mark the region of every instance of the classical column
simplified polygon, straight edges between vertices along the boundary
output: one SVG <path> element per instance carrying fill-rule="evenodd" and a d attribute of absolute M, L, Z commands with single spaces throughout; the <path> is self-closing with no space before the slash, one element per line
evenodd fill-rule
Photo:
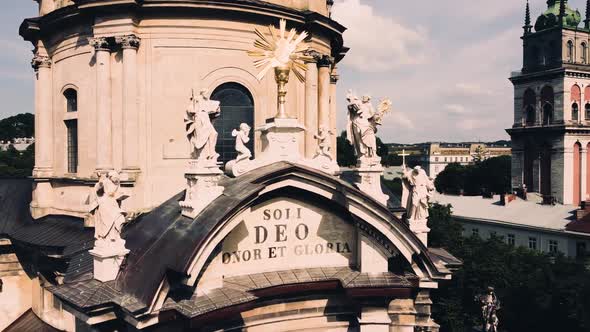
<path fill-rule="evenodd" d="M 90 45 L 95 48 L 96 86 L 96 124 L 95 126 L 97 134 L 96 139 L 96 150 L 97 157 L 96 171 L 105 171 L 113 169 L 112 136 L 111 78 L 110 67 L 110 46 L 107 38 L 103 37 L 90 38 Z"/>
<path fill-rule="evenodd" d="M 137 100 L 137 89 L 138 85 L 137 78 L 137 51 L 140 45 L 140 38 L 134 35 L 127 35 L 125 36 L 116 37 L 116 43 L 121 45 L 123 54 L 123 155 L 123 170 L 129 172 L 139 172 L 139 118 Z"/>
<path fill-rule="evenodd" d="M 329 118 L 330 110 L 330 76 L 332 61 L 333 60 L 329 57 L 325 55 L 318 61 L 319 71 L 318 79 L 319 91 L 319 110 L 318 114 L 319 122 L 319 126 L 325 126 L 326 128 L 330 128 L 330 116 Z"/>
<path fill-rule="evenodd" d="M 336 160 L 336 155 L 337 137 L 339 134 L 337 131 L 337 118 L 338 114 L 337 101 L 337 84 L 339 77 L 336 66 L 334 66 L 331 73 L 330 78 L 330 116 L 329 114 L 330 122 L 330 129 L 333 134 L 331 138 L 331 148 L 332 146 L 331 154 L 333 159 Z"/>
<path fill-rule="evenodd" d="M 38 177 L 47 177 L 53 175 L 53 130 L 52 83 L 51 60 L 48 56 L 36 54 L 31 63 L 36 73 L 35 89 L 36 94 L 35 99 L 35 166 L 33 176 Z"/>
<path fill-rule="evenodd" d="M 306 130 L 305 137 L 305 158 L 311 159 L 315 155 L 317 144 L 316 140 L 314 139 L 314 135 L 317 134 L 318 126 L 318 69 L 316 59 L 314 56 L 314 60 L 306 63 L 307 68 L 305 86 L 305 118 L 304 116 Z"/>

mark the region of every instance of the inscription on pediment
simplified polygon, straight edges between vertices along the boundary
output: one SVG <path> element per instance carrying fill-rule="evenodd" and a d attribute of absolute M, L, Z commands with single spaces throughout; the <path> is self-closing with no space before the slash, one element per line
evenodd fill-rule
<path fill-rule="evenodd" d="M 250 274 L 271 271 L 277 271 L 301 268 L 320 267 L 355 266 L 357 247 L 357 231 L 353 224 L 328 210 L 287 198 L 280 198 L 263 203 L 238 217 L 239 223 L 226 237 L 203 275 L 203 279 Z"/>

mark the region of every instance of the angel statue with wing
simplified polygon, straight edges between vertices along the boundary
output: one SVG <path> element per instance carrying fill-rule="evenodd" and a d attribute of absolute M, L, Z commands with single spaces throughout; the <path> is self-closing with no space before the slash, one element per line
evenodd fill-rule
<path fill-rule="evenodd" d="M 353 146 L 357 157 L 361 163 L 364 161 L 378 158 L 376 151 L 377 151 L 376 134 L 378 130 L 378 126 L 382 124 L 382 117 L 391 110 L 391 101 L 387 99 L 382 100 L 378 106 L 376 111 L 371 102 L 371 96 L 365 95 L 360 99 L 349 90 L 347 94 L 348 112 L 347 135 L 347 139 Z"/>
<path fill-rule="evenodd" d="M 218 134 L 213 125 L 213 121 L 220 116 L 221 110 L 219 101 L 210 100 L 207 96 L 207 89 L 202 89 L 197 97 L 192 94 L 189 105 L 187 108 L 184 122 L 186 130 L 187 137 L 192 147 L 192 158 L 196 159 L 199 166 L 216 166 L 219 155 L 215 150 Z"/>

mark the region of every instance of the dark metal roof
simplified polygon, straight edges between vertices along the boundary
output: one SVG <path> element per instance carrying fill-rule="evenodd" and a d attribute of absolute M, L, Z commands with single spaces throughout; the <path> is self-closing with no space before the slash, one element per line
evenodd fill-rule
<path fill-rule="evenodd" d="M 36 316 L 32 310 L 33 309 L 29 309 L 24 313 L 17 319 L 11 324 L 2 331 L 4 332 L 59 332 L 59 330 L 46 323 Z"/>
<path fill-rule="evenodd" d="M 84 227 L 84 223 L 80 218 L 65 216 L 48 216 L 27 224 L 27 225 L 17 229 L 10 235 L 11 239 L 29 244 L 30 245 L 42 247 L 55 247 L 64 248 L 82 243 L 93 241 L 94 234 L 93 229 Z"/>
<path fill-rule="evenodd" d="M 27 223 L 32 219 L 30 214 L 29 207 L 32 196 L 32 183 L 30 180 L 14 179 L 0 179 L 0 237 L 4 236 L 8 236 Z"/>
<path fill-rule="evenodd" d="M 189 299 L 175 301 L 169 297 L 160 312 L 172 310 L 176 311 L 187 318 L 194 318 L 214 311 L 260 299 L 272 293 L 268 289 L 284 286 L 300 285 L 302 287 L 294 287 L 289 290 L 297 293 L 306 289 L 305 284 L 333 281 L 338 282 L 339 288 L 343 289 L 364 288 L 412 288 L 418 286 L 418 278 L 415 274 L 397 275 L 392 272 L 372 274 L 355 271 L 348 267 L 326 267 L 320 268 L 300 269 L 261 273 L 243 276 L 224 278 L 223 287 L 212 290 L 203 295 L 194 295 Z"/>

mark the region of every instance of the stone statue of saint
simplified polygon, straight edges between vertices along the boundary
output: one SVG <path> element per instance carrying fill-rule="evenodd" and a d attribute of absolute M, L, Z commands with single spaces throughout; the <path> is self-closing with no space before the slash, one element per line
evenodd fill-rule
<path fill-rule="evenodd" d="M 429 215 L 428 211 L 429 200 L 432 194 L 435 189 L 433 181 L 429 178 L 424 170 L 419 166 L 417 166 L 413 169 L 408 169 L 404 170 L 402 179 L 403 189 L 402 199 L 407 201 L 402 201 L 402 205 L 405 205 L 407 212 L 407 220 L 426 220 Z"/>
<path fill-rule="evenodd" d="M 243 160 L 247 160 L 251 158 L 252 154 L 250 150 L 245 146 L 250 140 L 249 136 L 251 128 L 248 124 L 244 123 L 240 123 L 239 130 L 234 129 L 232 132 L 232 136 L 236 138 L 235 148 L 238 153 L 238 155 L 235 161 L 237 163 Z"/>
<path fill-rule="evenodd" d="M 483 331 L 490 332 L 496 332 L 498 328 L 499 322 L 497 315 L 497 311 L 501 308 L 499 300 L 496 295 L 493 287 L 488 287 L 487 293 L 479 296 L 479 300 L 482 305 L 482 309 Z"/>
<path fill-rule="evenodd" d="M 208 91 L 205 89 L 202 89 L 198 96 L 191 95 L 189 106 L 187 108 L 184 122 L 186 130 L 187 137 L 192 147 L 192 157 L 197 160 L 197 163 L 202 166 L 216 166 L 219 155 L 215 150 L 218 134 L 213 125 L 213 121 L 220 115 L 221 111 L 219 101 L 210 100 L 206 95 Z"/>
<path fill-rule="evenodd" d="M 381 122 L 383 115 L 389 111 L 391 103 L 388 99 L 383 100 L 379 105 L 377 112 L 371 102 L 371 97 L 367 95 L 363 96 L 361 100 L 349 90 L 347 94 L 348 110 L 347 137 L 348 141 L 353 145 L 357 158 L 362 161 L 366 159 L 371 159 L 378 158 L 377 153 L 376 133 Z"/>
<path fill-rule="evenodd" d="M 121 202 L 128 197 L 121 192 L 120 185 L 119 174 L 115 171 L 109 171 L 111 172 L 99 174 L 99 180 L 94 187 L 94 193 L 95 198 L 90 211 L 94 212 L 95 220 L 95 248 L 100 248 L 110 250 L 124 249 L 124 242 L 121 237 L 122 226 L 126 221 L 126 212 L 121 209 Z"/>
<path fill-rule="evenodd" d="M 315 157 L 322 156 L 326 157 L 332 160 L 330 153 L 331 146 L 330 145 L 330 135 L 334 134 L 323 125 L 319 126 L 318 134 L 314 134 L 314 138 L 318 140 L 318 145 Z"/>

